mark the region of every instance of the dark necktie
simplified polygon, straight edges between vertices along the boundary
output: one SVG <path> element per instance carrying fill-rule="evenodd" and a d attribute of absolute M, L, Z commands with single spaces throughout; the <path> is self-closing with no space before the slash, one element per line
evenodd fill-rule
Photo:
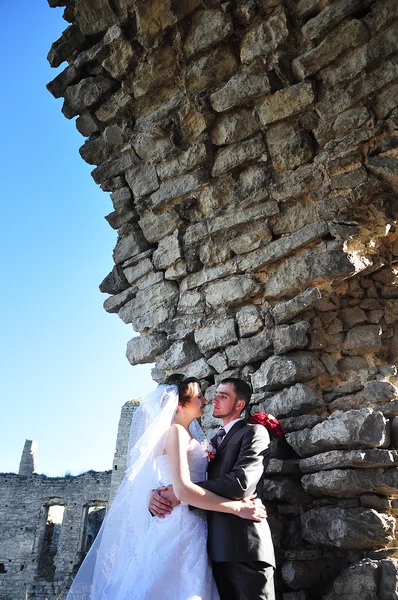
<path fill-rule="evenodd" d="M 217 434 L 216 439 L 216 448 L 217 450 L 220 446 L 226 434 L 225 430 L 222 427 Z"/>

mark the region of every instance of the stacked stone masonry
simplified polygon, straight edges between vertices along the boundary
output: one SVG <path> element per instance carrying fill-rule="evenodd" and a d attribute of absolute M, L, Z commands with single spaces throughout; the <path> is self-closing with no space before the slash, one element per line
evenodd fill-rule
<path fill-rule="evenodd" d="M 158 382 L 174 370 L 200 378 L 209 400 L 222 377 L 235 374 L 252 382 L 254 389 L 252 412 L 265 409 L 281 419 L 287 431 L 285 446 L 277 445 L 263 490 L 278 555 L 278 598 L 286 600 L 348 599 L 358 597 L 354 587 L 363 573 L 372 598 L 382 600 L 396 596 L 398 566 L 395 533 L 398 431 L 397 367 L 398 349 L 398 231 L 396 227 L 398 180 L 398 3 L 394 0 L 235 0 L 227 2 L 190 0 L 50 0 L 50 6 L 64 6 L 68 28 L 50 50 L 49 61 L 55 68 L 67 60 L 67 66 L 48 86 L 53 96 L 65 98 L 62 110 L 86 139 L 80 150 L 82 159 L 95 166 L 91 176 L 109 194 L 114 210 L 105 218 L 117 232 L 113 269 L 99 287 L 109 295 L 104 306 L 140 334 L 129 342 L 126 354 L 131 364 L 156 363 L 152 376 Z M 215 427 L 210 406 L 203 422 L 209 431 Z"/>

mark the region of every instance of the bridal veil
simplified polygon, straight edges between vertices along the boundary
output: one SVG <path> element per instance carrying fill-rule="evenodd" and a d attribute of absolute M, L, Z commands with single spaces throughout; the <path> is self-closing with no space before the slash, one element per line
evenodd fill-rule
<path fill-rule="evenodd" d="M 124 478 L 94 542 L 83 562 L 72 584 L 66 600 L 111 600 L 116 597 L 128 565 L 137 562 L 141 552 L 140 543 L 152 517 L 148 509 L 148 501 L 151 490 L 156 487 L 157 477 L 155 466 L 155 459 L 164 452 L 168 431 L 178 406 L 178 388 L 174 385 L 160 385 L 157 389 L 146 396 L 134 414 L 131 427 L 126 474 Z M 203 438 L 203 433 L 196 421 L 190 433 L 198 439 Z"/>

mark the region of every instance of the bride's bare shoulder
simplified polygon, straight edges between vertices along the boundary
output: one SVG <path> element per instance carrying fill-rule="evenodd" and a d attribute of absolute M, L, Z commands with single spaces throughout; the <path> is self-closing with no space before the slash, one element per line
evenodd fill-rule
<path fill-rule="evenodd" d="M 173 423 L 170 427 L 167 439 L 167 447 L 171 444 L 178 444 L 178 446 L 183 447 L 188 446 L 190 441 L 191 437 L 189 433 L 182 425 L 177 423 Z"/>

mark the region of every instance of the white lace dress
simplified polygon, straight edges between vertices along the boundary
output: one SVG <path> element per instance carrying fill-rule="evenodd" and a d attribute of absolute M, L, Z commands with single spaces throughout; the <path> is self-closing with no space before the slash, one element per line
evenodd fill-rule
<path fill-rule="evenodd" d="M 113 600 L 219 600 L 207 553 L 207 525 L 205 513 L 197 509 L 191 510 L 188 505 L 182 503 L 173 509 L 172 513 L 162 519 L 153 516 L 146 533 L 140 542 L 138 551 L 140 563 L 127 569 L 117 596 Z M 196 439 L 192 439 L 189 446 L 188 458 L 192 482 L 204 481 L 206 475 L 208 459 L 206 450 Z M 167 455 L 162 455 L 156 459 L 159 486 L 171 484 L 170 468 Z"/>

